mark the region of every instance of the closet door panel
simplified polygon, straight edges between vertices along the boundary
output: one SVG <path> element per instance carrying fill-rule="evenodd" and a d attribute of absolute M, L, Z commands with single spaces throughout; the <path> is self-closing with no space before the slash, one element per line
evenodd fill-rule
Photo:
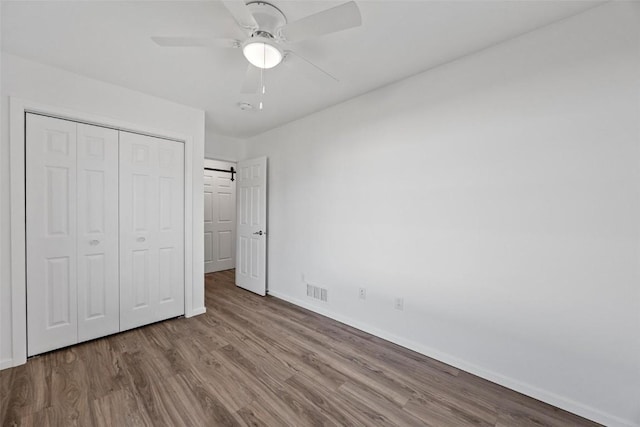
<path fill-rule="evenodd" d="M 121 331 L 183 314 L 184 306 L 184 162 L 183 144 L 142 135 L 120 132 L 120 254 L 121 260 L 120 289 Z"/>
<path fill-rule="evenodd" d="M 159 286 L 159 300 L 158 315 L 162 318 L 174 317 L 184 313 L 184 144 L 172 141 L 157 139 L 157 145 L 159 154 L 158 175 L 159 213 L 158 247 L 159 261 L 158 272 L 160 277 Z"/>
<path fill-rule="evenodd" d="M 158 160 L 157 149 L 149 137 L 120 131 L 120 284 L 120 328 L 124 330 L 154 322 L 156 318 L 154 301 L 157 300 L 157 285 L 158 277 L 153 266 L 158 264 L 154 229 L 156 231 L 158 222 L 157 215 L 158 195 L 155 190 L 157 186 L 157 164 Z"/>
<path fill-rule="evenodd" d="M 34 355 L 76 343 L 78 338 L 77 308 L 76 237 L 76 123 L 32 114 L 26 114 L 26 220 L 27 266 L 27 298 L 28 356 Z"/>
<path fill-rule="evenodd" d="M 111 334 L 119 331 L 119 315 L 118 202 L 118 130 L 82 124 L 78 124 L 77 154 L 78 202 L 77 223 L 78 241 L 78 341 L 83 341 Z"/>

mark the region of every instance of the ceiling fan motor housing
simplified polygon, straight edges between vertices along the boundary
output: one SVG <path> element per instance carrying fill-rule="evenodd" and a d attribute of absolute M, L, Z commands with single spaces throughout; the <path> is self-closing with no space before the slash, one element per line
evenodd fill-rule
<path fill-rule="evenodd" d="M 276 7 L 269 3 L 259 1 L 247 3 L 247 6 L 256 20 L 259 28 L 254 33 L 254 35 L 265 36 L 264 32 L 269 34 L 270 38 L 274 38 L 278 29 L 284 26 L 287 22 L 285 15 Z"/>

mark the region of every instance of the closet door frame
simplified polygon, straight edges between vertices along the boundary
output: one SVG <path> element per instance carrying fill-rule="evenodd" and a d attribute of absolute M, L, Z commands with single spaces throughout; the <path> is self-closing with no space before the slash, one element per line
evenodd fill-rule
<path fill-rule="evenodd" d="M 202 199 L 194 198 L 194 194 L 202 193 L 202 181 L 195 181 L 194 171 L 202 176 L 204 152 L 200 161 L 194 157 L 195 143 L 200 135 L 187 135 L 120 120 L 40 103 L 9 96 L 10 177 L 11 203 L 10 225 L 11 229 L 11 304 L 12 359 L 1 361 L 0 370 L 26 363 L 27 351 L 26 279 L 25 168 L 25 130 L 26 114 L 31 113 L 92 125 L 99 126 L 181 142 L 184 144 L 185 161 L 184 168 L 185 203 L 184 240 L 184 306 L 185 317 L 192 317 L 206 312 L 202 296 L 196 294 L 204 291 L 204 269 L 203 250 L 198 249 L 203 245 L 202 215 L 195 214 L 203 211 Z M 194 277 L 201 277 L 196 285 Z M 199 184 L 195 189 L 194 183 Z"/>

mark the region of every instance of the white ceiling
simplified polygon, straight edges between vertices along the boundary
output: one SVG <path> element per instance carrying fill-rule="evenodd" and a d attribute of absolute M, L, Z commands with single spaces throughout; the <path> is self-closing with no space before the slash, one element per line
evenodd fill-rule
<path fill-rule="evenodd" d="M 267 92 L 263 111 L 242 111 L 237 107 L 240 101 L 257 102 L 257 95 L 241 95 L 240 90 L 247 64 L 239 49 L 193 48 L 162 48 L 152 42 L 149 36 L 206 36 L 243 38 L 244 33 L 240 31 L 224 6 L 216 1 L 45 1 L 2 1 L 2 50 L 77 73 L 202 109 L 207 112 L 207 128 L 211 131 L 233 137 L 249 137 L 361 94 L 591 8 L 602 1 L 358 1 L 364 23 L 361 27 L 290 45 L 293 49 L 339 78 L 340 82 L 336 83 L 302 61 L 291 58 L 266 73 Z M 341 3 L 332 1 L 296 1 L 268 0 L 284 12 L 290 22 Z"/>

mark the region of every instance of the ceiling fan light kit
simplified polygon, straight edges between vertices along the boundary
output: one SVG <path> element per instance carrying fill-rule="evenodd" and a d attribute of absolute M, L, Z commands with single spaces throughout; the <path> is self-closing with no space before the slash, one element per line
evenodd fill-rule
<path fill-rule="evenodd" d="M 242 50 L 245 57 L 249 63 L 256 67 L 264 69 L 269 69 L 274 67 L 281 63 L 284 55 L 282 50 L 270 37 L 260 36 L 254 36 L 243 43 Z"/>

